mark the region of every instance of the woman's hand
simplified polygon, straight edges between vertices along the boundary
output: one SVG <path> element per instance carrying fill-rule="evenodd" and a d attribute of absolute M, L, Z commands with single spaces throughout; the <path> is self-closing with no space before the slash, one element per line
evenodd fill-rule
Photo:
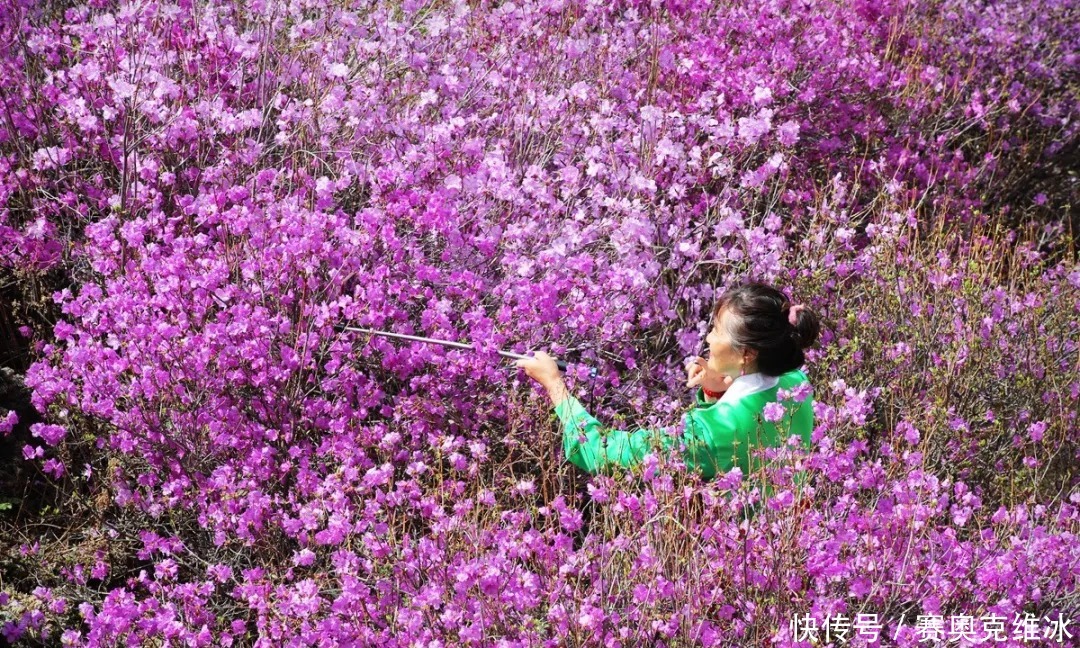
<path fill-rule="evenodd" d="M 729 388 L 733 381 L 731 377 L 724 375 L 718 375 L 708 369 L 706 359 L 699 356 L 690 361 L 687 365 L 687 387 L 694 387 L 701 386 L 712 392 L 724 392 Z"/>
<path fill-rule="evenodd" d="M 524 369 L 528 375 L 539 383 L 546 389 L 554 404 L 558 404 L 562 399 L 566 398 L 568 394 L 560 372 L 553 358 L 545 352 L 538 351 L 530 358 L 517 359 L 514 366 Z"/>

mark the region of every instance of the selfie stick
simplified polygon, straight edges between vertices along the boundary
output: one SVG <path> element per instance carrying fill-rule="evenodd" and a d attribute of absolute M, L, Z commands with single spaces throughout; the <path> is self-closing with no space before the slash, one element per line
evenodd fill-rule
<path fill-rule="evenodd" d="M 383 331 L 341 325 L 334 327 L 340 330 L 361 332 L 413 341 L 437 344 L 450 347 L 468 350 L 476 350 L 472 345 L 444 340 L 424 337 L 407 335 Z M 497 350 L 498 354 L 503 357 L 515 359 L 527 359 L 533 357 L 531 356 L 501 350 Z M 567 368 L 567 362 L 560 360 L 556 360 L 555 363 L 561 372 L 565 372 Z"/>

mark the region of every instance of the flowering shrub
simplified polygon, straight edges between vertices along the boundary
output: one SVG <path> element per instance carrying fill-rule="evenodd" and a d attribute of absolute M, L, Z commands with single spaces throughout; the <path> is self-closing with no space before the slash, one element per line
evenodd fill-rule
<path fill-rule="evenodd" d="M 123 4 L 95 1 L 74 7 L 15 1 L 0 22 L 5 117 L 0 123 L 0 265 L 26 295 L 55 285 L 50 325 L 31 330 L 31 414 L 0 412 L 0 432 L 35 469 L 33 515 L 5 516 L 4 638 L 87 646 L 154 643 L 196 645 L 810 645 L 789 620 L 875 612 L 896 646 L 921 645 L 914 614 L 1043 619 L 1076 618 L 1078 329 L 1080 275 L 1063 210 L 1076 194 L 1062 171 L 1077 149 L 1077 9 L 1051 0 L 985 9 L 954 1 L 824 2 L 376 2 L 348 9 L 322 2 Z M 745 276 L 781 283 L 831 322 L 810 362 L 817 422 L 811 455 L 775 448 L 767 475 L 729 475 L 706 484 L 663 457 L 617 477 L 576 476 L 558 453 L 548 408 L 494 351 L 545 348 L 570 360 L 569 384 L 601 419 L 623 427 L 667 425 L 687 406 L 680 359 L 698 350 L 718 291 Z M 477 354 L 341 331 L 342 323 L 476 343 Z M 805 490 L 793 488 L 794 470 L 809 473 Z M 760 478 L 779 487 L 763 501 Z"/>

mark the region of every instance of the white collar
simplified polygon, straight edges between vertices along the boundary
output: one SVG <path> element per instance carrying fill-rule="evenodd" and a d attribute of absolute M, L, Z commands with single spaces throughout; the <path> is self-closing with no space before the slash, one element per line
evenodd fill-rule
<path fill-rule="evenodd" d="M 746 396 L 770 389 L 778 383 L 779 378 L 774 376 L 768 376 L 759 372 L 738 376 L 717 402 L 727 402 L 732 403 Z"/>

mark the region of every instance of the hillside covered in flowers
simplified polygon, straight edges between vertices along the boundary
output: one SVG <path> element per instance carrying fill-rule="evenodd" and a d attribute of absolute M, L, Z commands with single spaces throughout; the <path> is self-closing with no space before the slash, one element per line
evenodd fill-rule
<path fill-rule="evenodd" d="M 1080 266 L 1076 265 L 1080 152 L 1080 5 L 1069 1 L 869 0 L 433 0 L 61 1 L 4 0 L 0 31 L 0 638 L 25 646 L 767 646 L 1080 645 Z M 569 362 L 566 383 L 600 420 L 620 429 L 673 426 L 691 404 L 682 360 L 700 352 L 717 295 L 745 278 L 771 281 L 824 316 L 826 326 L 804 369 L 815 387 L 813 450 L 770 449 L 767 475 L 727 474 L 709 482 L 659 453 L 633 469 L 588 476 L 566 462 L 550 405 L 496 350 L 546 351 Z M 476 352 L 362 335 L 341 324 L 474 343 Z M 793 470 L 806 471 L 809 489 L 793 494 Z"/>

